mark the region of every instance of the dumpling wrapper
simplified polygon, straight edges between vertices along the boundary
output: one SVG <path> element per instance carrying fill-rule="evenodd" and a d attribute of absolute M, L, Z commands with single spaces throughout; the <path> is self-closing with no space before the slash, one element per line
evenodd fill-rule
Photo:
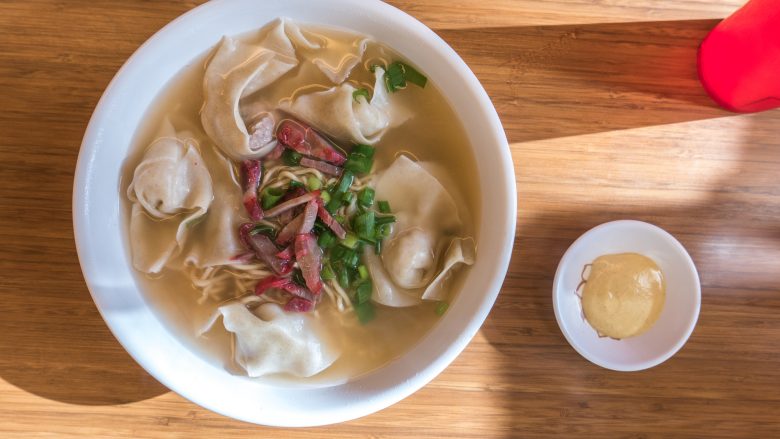
<path fill-rule="evenodd" d="M 246 370 L 248 376 L 253 377 L 282 373 L 300 377 L 310 377 L 322 371 L 334 363 L 341 353 L 339 347 L 334 344 L 322 326 L 317 324 L 311 315 L 303 313 L 285 313 L 279 305 L 272 303 L 262 304 L 252 312 L 242 302 L 232 302 L 218 308 L 218 313 L 222 315 L 224 328 L 236 336 L 235 361 Z"/>
<path fill-rule="evenodd" d="M 472 239 L 455 237 L 463 229 L 456 204 L 449 193 L 434 176 L 419 164 L 401 155 L 390 167 L 379 175 L 375 183 L 376 198 L 389 201 L 397 220 L 381 256 L 376 256 L 371 248 L 365 251 L 364 256 L 374 284 L 372 300 L 384 305 L 398 307 L 414 306 L 424 300 L 442 300 L 447 297 L 443 284 L 458 264 L 474 264 L 475 246 Z"/>
<path fill-rule="evenodd" d="M 206 132 L 222 151 L 235 161 L 262 157 L 273 149 L 275 143 L 268 141 L 259 142 L 251 136 L 239 110 L 240 99 L 261 90 L 298 65 L 293 41 L 302 47 L 317 48 L 317 44 L 307 40 L 297 25 L 281 18 L 258 43 L 246 43 L 227 36 L 223 37 L 219 47 L 209 62 L 204 75 L 204 104 L 201 110 L 201 121 Z"/>
<path fill-rule="evenodd" d="M 311 62 L 315 65 L 335 84 L 341 84 L 348 78 L 352 70 L 361 62 L 369 42 L 369 38 L 363 38 L 355 42 L 351 48 L 352 50 L 345 54 L 344 47 L 338 47 L 334 50 L 320 51 Z"/>
<path fill-rule="evenodd" d="M 214 197 L 211 177 L 198 149 L 196 140 L 171 136 L 174 128 L 166 122 L 163 129 L 168 135 L 160 137 L 149 146 L 135 171 L 127 192 L 128 197 L 133 204 L 130 221 L 130 242 L 134 268 L 147 273 L 157 273 L 164 267 L 168 260 L 180 251 L 184 244 L 191 225 L 206 213 Z"/>
<path fill-rule="evenodd" d="M 370 101 L 361 95 L 355 98 L 352 93 L 357 89 L 348 82 L 326 90 L 302 95 L 282 105 L 282 109 L 336 139 L 364 144 L 373 144 L 379 141 L 388 128 L 398 126 L 410 118 L 410 112 L 401 106 L 391 103 L 384 84 L 384 70 L 378 66 L 375 70 L 375 83 L 372 97 Z"/>
<path fill-rule="evenodd" d="M 211 174 L 214 178 L 214 200 L 211 205 L 208 212 L 193 228 L 201 236 L 206 236 L 210 239 L 200 239 L 192 242 L 191 246 L 186 249 L 184 259 L 186 264 L 202 268 L 235 263 L 234 257 L 247 251 L 238 235 L 238 230 L 241 224 L 249 220 L 243 207 L 242 200 L 243 192 L 234 168 L 228 159 L 221 154 L 214 148 L 207 148 L 203 156 Z"/>

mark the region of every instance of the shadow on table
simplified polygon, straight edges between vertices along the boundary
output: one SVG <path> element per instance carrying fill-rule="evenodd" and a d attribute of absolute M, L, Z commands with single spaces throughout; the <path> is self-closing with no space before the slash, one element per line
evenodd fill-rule
<path fill-rule="evenodd" d="M 78 281 L 48 281 L 32 277 L 35 273 L 22 270 L 3 273 L 7 284 L 26 285 L 26 289 L 3 288 L 0 298 L 4 303 L 19 303 L 18 299 L 10 300 L 11 295 L 27 297 L 25 305 L 4 313 L 0 327 L 0 377 L 19 388 L 45 398 L 72 404 L 93 405 L 107 405 L 122 404 L 148 399 L 169 391 L 134 362 L 112 335 L 98 313 L 80 276 L 79 267 L 75 260 L 75 251 L 71 250 L 73 263 L 61 263 L 69 273 L 67 277 Z M 68 220 L 61 223 L 68 226 Z"/>
<path fill-rule="evenodd" d="M 770 268 L 780 255 L 780 182 L 777 178 L 780 161 L 780 147 L 773 133 L 780 115 L 775 111 L 750 116 L 734 149 L 741 155 L 733 161 L 742 166 L 715 183 L 706 198 L 691 205 L 624 207 L 618 204 L 598 211 L 584 203 L 524 217 L 521 192 L 518 228 L 510 270 L 494 307 L 481 332 L 512 364 L 504 377 L 511 417 L 509 438 L 517 435 L 584 432 L 587 426 L 613 429 L 612 434 L 637 434 L 653 422 L 659 428 L 670 418 L 664 416 L 664 392 L 673 393 L 668 379 L 659 388 L 656 403 L 626 396 L 637 383 L 649 387 L 656 377 L 678 374 L 680 388 L 691 382 L 688 394 L 704 398 L 714 367 L 724 376 L 743 376 L 745 364 L 731 358 L 710 359 L 713 352 L 722 352 L 724 342 L 738 347 L 751 337 L 751 330 L 780 326 L 776 270 Z M 511 143 L 732 116 L 713 105 L 696 80 L 696 46 L 718 20 L 679 21 L 455 30 L 440 31 L 473 69 L 494 101 Z M 578 236 L 600 223 L 627 218 L 648 221 L 666 229 L 683 243 L 699 267 L 704 297 L 699 325 L 685 349 L 670 362 L 639 374 L 620 374 L 602 369 L 584 360 L 567 344 L 556 323 L 551 298 L 553 277 L 560 257 Z M 756 374 L 740 381 L 724 383 L 722 391 L 749 399 L 749 392 L 777 385 Z M 754 321 L 745 319 L 722 331 L 717 325 L 730 317 L 722 314 L 733 303 L 738 311 L 758 316 Z M 724 410 L 714 403 L 711 409 L 698 412 L 713 422 L 733 422 L 735 417 L 716 414 Z M 774 352 L 767 342 L 757 342 L 740 353 L 746 361 L 764 351 Z M 532 178 L 534 172 L 516 164 L 525 179 Z M 710 324 L 711 305 L 721 321 Z M 670 432 L 687 424 L 667 424 Z M 679 413 L 699 406 L 693 403 L 680 409 Z"/>
<path fill-rule="evenodd" d="M 77 257 L 71 230 L 70 191 L 72 185 L 59 183 L 72 175 L 76 157 L 74 151 L 71 157 L 63 156 L 46 157 L 23 167 L 17 166 L 4 170 L 4 184 L 13 185 L 18 193 L 28 193 L 32 196 L 4 200 L 0 226 L 3 231 L 0 258 L 2 276 L 0 286 L 0 378 L 21 389 L 41 397 L 72 404 L 95 405 L 123 404 L 150 398 L 169 391 L 134 362 L 112 335 L 97 310 L 83 280 Z"/>

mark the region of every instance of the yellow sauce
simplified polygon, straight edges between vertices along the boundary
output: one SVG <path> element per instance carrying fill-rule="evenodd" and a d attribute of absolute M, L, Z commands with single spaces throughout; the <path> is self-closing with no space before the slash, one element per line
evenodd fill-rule
<path fill-rule="evenodd" d="M 594 260 L 582 294 L 582 304 L 585 317 L 591 326 L 602 336 L 621 339 L 638 335 L 649 329 L 657 320 L 664 306 L 666 290 L 663 274 L 658 266 L 652 259 L 636 253 L 602 255 Z"/>

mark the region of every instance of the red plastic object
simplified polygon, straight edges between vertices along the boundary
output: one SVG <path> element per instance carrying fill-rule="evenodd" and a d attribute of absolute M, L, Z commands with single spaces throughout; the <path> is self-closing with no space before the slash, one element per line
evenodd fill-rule
<path fill-rule="evenodd" d="M 780 107 L 780 0 L 751 0 L 735 13 L 718 24 L 701 43 L 698 54 L 698 68 L 700 80 L 708 94 L 721 106 L 734 112 L 755 112 Z"/>

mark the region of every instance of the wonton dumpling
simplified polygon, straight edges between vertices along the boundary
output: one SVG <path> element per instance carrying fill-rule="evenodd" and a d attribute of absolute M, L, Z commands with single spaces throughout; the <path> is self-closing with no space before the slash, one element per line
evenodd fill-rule
<path fill-rule="evenodd" d="M 455 265 L 462 263 L 470 266 L 474 261 L 474 241 L 469 238 L 465 239 L 454 237 L 461 232 L 462 225 L 455 202 L 439 181 L 422 166 L 401 155 L 390 167 L 378 176 L 375 184 L 376 198 L 389 201 L 397 220 L 381 256 L 375 256 L 373 250 L 367 250 L 363 253 L 374 284 L 373 300 L 384 305 L 398 307 L 413 306 L 424 300 L 442 300 L 447 296 L 441 287 Z"/>
<path fill-rule="evenodd" d="M 248 220 L 242 202 L 243 192 L 233 167 L 227 158 L 223 156 L 214 148 L 205 149 L 203 156 L 214 181 L 213 187 L 214 199 L 205 217 L 194 226 L 199 236 L 206 236 L 210 239 L 201 239 L 194 242 L 187 250 L 184 262 L 201 268 L 234 263 L 234 257 L 247 251 L 238 235 L 239 226 Z"/>
<path fill-rule="evenodd" d="M 369 102 L 364 96 L 353 97 L 353 93 L 356 89 L 351 84 L 345 83 L 327 90 L 301 95 L 283 109 L 336 139 L 365 144 L 373 144 L 380 140 L 387 128 L 400 125 L 408 119 L 409 115 L 405 109 L 391 104 L 384 83 L 384 70 L 378 66 L 375 70 L 375 84 L 372 98 Z"/>
<path fill-rule="evenodd" d="M 262 137 L 255 139 L 239 113 L 239 102 L 241 98 L 252 94 L 264 88 L 298 65 L 298 61 L 293 42 L 303 47 L 316 48 L 317 45 L 307 40 L 296 25 L 288 21 L 279 20 L 258 43 L 246 43 L 227 36 L 223 37 L 219 47 L 206 68 L 204 79 L 204 104 L 201 110 L 201 118 L 204 129 L 214 142 L 231 158 L 238 161 L 250 158 L 259 158 L 270 152 L 276 144 Z"/>
<path fill-rule="evenodd" d="M 317 324 L 312 316 L 302 313 L 285 313 L 279 305 L 272 303 L 262 304 L 252 312 L 242 302 L 233 302 L 218 308 L 218 312 L 222 315 L 224 328 L 235 335 L 236 343 L 235 355 L 237 363 L 242 366 L 250 377 L 255 377 L 278 373 L 284 373 L 299 377 L 310 377 L 329 367 L 340 355 L 340 350 L 329 338 L 323 327 Z"/>
<path fill-rule="evenodd" d="M 210 175 L 197 147 L 197 143 L 193 139 L 170 136 L 157 138 L 147 149 L 140 164 L 136 168 L 127 192 L 128 197 L 133 204 L 130 223 L 130 241 L 134 267 L 139 270 L 148 273 L 157 273 L 174 254 L 182 248 L 189 226 L 207 211 L 213 199 L 212 182 Z M 172 133 L 174 129 L 167 122 L 163 129 Z"/>

